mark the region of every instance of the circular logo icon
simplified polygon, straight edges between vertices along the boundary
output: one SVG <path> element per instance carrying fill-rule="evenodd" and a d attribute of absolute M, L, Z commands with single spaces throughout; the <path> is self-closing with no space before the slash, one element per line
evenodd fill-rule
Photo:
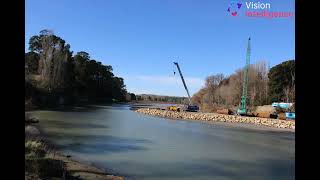
<path fill-rule="evenodd" d="M 232 0 L 234 1 L 231 1 L 228 7 L 227 12 L 233 16 L 237 16 L 238 15 L 238 11 L 239 11 L 242 5 L 242 3 L 238 1 Z"/>

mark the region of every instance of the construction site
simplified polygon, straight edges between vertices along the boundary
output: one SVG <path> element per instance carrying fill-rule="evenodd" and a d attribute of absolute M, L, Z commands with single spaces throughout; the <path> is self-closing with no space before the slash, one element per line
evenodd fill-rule
<path fill-rule="evenodd" d="M 210 113 L 206 112 L 199 107 L 199 105 L 193 102 L 191 97 L 181 69 L 178 62 L 173 62 L 177 69 L 183 85 L 187 95 L 188 102 L 184 104 L 176 105 L 171 105 L 158 107 L 146 108 L 137 108 L 133 109 L 137 112 L 157 116 L 169 118 L 180 119 L 186 119 L 206 121 L 237 122 L 235 123 L 247 123 L 267 126 L 271 127 L 282 128 L 295 129 L 295 107 L 294 103 L 290 102 L 272 102 L 272 104 L 266 104 L 258 106 L 248 106 L 248 93 L 249 73 L 250 61 L 251 49 L 250 42 L 251 40 L 249 36 L 247 45 L 246 56 L 246 63 L 243 69 L 243 75 L 240 100 L 238 106 L 234 106 L 225 108 L 218 108 L 211 112 Z"/>

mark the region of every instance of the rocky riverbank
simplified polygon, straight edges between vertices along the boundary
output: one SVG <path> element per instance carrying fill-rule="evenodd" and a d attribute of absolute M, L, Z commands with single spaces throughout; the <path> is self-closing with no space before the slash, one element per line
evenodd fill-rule
<path fill-rule="evenodd" d="M 267 118 L 253 117 L 238 116 L 221 114 L 214 113 L 184 112 L 178 112 L 163 110 L 152 108 L 140 108 L 133 111 L 153 116 L 166 117 L 164 118 L 184 119 L 197 120 L 201 121 L 214 122 L 219 122 L 240 123 L 245 123 L 263 126 L 286 129 L 295 129 L 295 121 L 287 120 L 283 120 Z"/>

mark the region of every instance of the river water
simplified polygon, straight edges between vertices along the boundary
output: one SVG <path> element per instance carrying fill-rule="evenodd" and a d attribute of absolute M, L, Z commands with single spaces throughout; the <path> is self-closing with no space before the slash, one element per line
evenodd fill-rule
<path fill-rule="evenodd" d="M 98 166 L 110 169 L 115 172 L 133 179 L 158 180 L 162 179 L 205 180 L 229 180 L 233 179 L 272 180 L 295 179 L 295 136 L 294 132 L 263 130 L 243 127 L 231 126 L 224 124 L 211 124 L 192 121 L 174 120 L 143 115 L 130 110 L 128 105 L 114 105 L 112 106 L 101 106 L 81 107 L 60 111 L 36 111 L 32 114 L 40 120 L 39 126 L 57 146 L 62 151 L 84 161 L 94 162 Z"/>

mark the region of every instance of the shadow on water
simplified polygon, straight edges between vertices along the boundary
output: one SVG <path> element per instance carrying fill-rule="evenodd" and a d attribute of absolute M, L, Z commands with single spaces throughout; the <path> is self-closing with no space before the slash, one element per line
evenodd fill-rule
<path fill-rule="evenodd" d="M 88 112 L 95 111 L 103 109 L 128 109 L 129 107 L 129 105 L 123 104 L 89 104 L 91 105 L 86 105 L 68 106 L 64 106 L 53 108 L 42 108 L 42 110 L 54 111 L 61 112 Z"/>
<path fill-rule="evenodd" d="M 230 130 L 237 133 L 244 133 L 254 135 L 262 135 L 266 136 L 275 137 L 278 139 L 289 140 L 295 140 L 295 134 L 294 132 L 284 131 L 276 131 L 262 130 L 258 130 L 246 128 L 238 127 L 240 128 L 230 128 L 229 126 L 229 130 Z"/>
<path fill-rule="evenodd" d="M 72 128 L 108 128 L 110 127 L 102 124 L 85 123 L 80 123 L 68 122 L 56 120 L 51 120 L 46 122 L 51 126 L 49 127 L 55 127 Z"/>
<path fill-rule="evenodd" d="M 191 179 L 201 177 L 209 177 L 212 179 L 219 179 L 223 178 L 230 179 L 258 179 L 263 180 L 276 179 L 283 180 L 290 179 L 294 179 L 294 175 L 295 167 L 294 160 L 264 159 L 258 159 L 254 161 L 230 160 L 226 159 L 196 159 L 198 160 L 190 161 L 185 163 L 181 163 L 176 162 L 172 163 L 157 163 L 153 165 L 148 164 L 136 163 L 137 162 L 126 164 L 133 167 L 138 166 L 142 169 L 150 169 L 146 172 L 144 171 L 140 173 L 138 172 L 131 174 L 134 180 L 138 177 L 142 179 L 149 179 L 182 178 Z M 159 167 L 167 167 L 160 172 Z"/>
<path fill-rule="evenodd" d="M 40 110 L 43 110 L 48 111 L 65 112 L 88 112 L 95 111 L 99 109 L 102 109 L 102 107 L 98 107 L 87 105 L 80 105 L 78 106 L 69 106 L 53 108 L 44 108 Z"/>
<path fill-rule="evenodd" d="M 139 139 L 125 138 L 107 135 L 82 135 L 62 133 L 55 133 L 53 134 L 49 134 L 48 137 L 50 139 L 58 139 L 62 138 L 70 140 L 71 143 L 56 144 L 57 149 L 70 150 L 79 153 L 90 153 L 88 154 L 95 153 L 114 153 L 142 150 L 148 150 L 143 144 L 152 142 L 149 140 L 143 139 Z"/>

